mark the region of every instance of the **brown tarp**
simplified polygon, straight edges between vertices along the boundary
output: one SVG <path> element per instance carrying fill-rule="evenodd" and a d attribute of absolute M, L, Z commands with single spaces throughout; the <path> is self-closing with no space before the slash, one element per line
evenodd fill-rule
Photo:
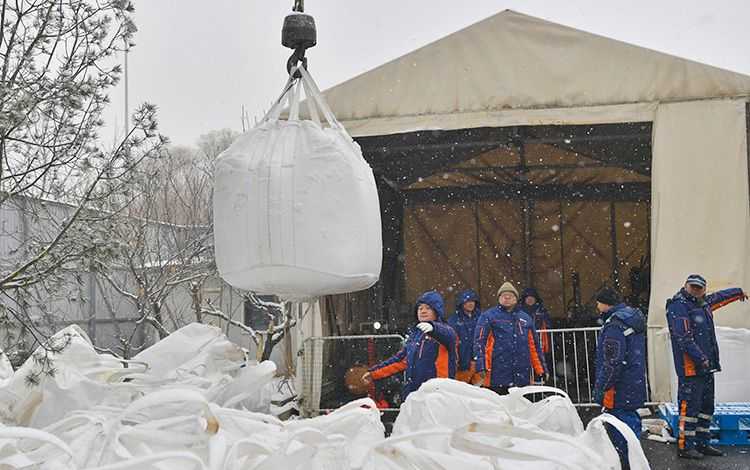
<path fill-rule="evenodd" d="M 411 303 L 423 290 L 436 289 L 445 295 L 448 312 L 452 311 L 456 292 L 466 288 L 477 289 L 485 307 L 496 304 L 496 289 L 506 280 L 514 283 L 520 291 L 529 282 L 539 290 L 553 316 L 563 317 L 572 305 L 573 293 L 572 273 L 579 273 L 583 304 L 590 302 L 598 289 L 605 284 L 619 286 L 626 296 L 630 294 L 629 276 L 631 268 L 638 266 L 649 250 L 649 201 L 611 201 L 603 194 L 598 200 L 568 200 L 549 198 L 526 201 L 511 198 L 418 203 L 407 206 L 404 215 L 404 285 L 402 303 Z M 546 145 L 528 145 L 525 150 L 527 168 L 522 175 L 529 184 L 576 184 L 641 182 L 648 181 L 648 177 L 620 168 L 602 165 L 594 160 Z M 416 182 L 408 189 L 449 188 L 511 183 L 519 181 L 519 157 L 517 151 L 495 150 Z M 528 247 L 525 241 L 523 218 L 526 204 L 530 213 Z"/>

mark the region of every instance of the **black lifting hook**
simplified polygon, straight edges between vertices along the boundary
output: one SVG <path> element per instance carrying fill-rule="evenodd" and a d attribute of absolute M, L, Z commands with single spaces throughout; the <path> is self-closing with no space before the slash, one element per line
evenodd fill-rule
<path fill-rule="evenodd" d="M 306 49 L 314 47 L 317 39 L 315 22 L 313 17 L 304 13 L 304 0 L 295 0 L 292 14 L 287 15 L 284 20 L 282 31 L 282 45 L 286 47 L 294 50 L 287 62 L 287 73 L 291 73 L 291 69 L 299 63 L 307 70 L 307 58 L 305 57 Z M 294 78 L 301 78 L 299 72 L 296 72 Z"/>

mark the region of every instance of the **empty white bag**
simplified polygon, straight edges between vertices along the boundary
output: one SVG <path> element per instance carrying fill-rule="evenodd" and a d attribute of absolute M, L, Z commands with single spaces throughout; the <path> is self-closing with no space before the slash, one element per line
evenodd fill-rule
<path fill-rule="evenodd" d="M 324 295 L 363 290 L 378 280 L 382 259 L 382 240 L 379 201 L 372 170 L 362 157 L 361 150 L 330 111 L 315 83 L 304 68 L 293 68 L 288 83 L 276 104 L 257 126 L 243 135 L 218 157 L 216 165 L 214 199 L 214 227 L 216 262 L 221 276 L 235 287 L 295 300 Z M 311 120 L 299 119 L 300 99 L 303 89 Z M 288 119 L 279 119 L 288 102 Z M 301 78 L 293 78 L 298 70 Z"/>

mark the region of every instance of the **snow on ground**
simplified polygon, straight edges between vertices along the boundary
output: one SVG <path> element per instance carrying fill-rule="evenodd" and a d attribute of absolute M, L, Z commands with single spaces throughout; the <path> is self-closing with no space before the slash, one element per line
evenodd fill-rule
<path fill-rule="evenodd" d="M 388 439 L 373 400 L 356 400 L 325 416 L 281 421 L 271 413 L 271 399 L 275 389 L 275 364 L 248 362 L 241 348 L 227 340 L 218 328 L 192 323 L 142 352 L 124 367 L 123 360 L 95 352 L 84 332 L 74 325 L 57 333 L 54 340 L 66 345 L 60 352 L 39 350 L 14 374 L 0 361 L 0 468 L 87 469 L 253 469 L 257 470 L 304 469 L 348 470 L 463 469 L 542 469 L 565 468 L 595 469 L 620 468 L 603 426 L 605 422 L 620 423 L 607 416 L 594 419 L 585 429 L 567 396 L 561 392 L 532 404 L 523 393 L 540 392 L 538 388 L 517 389 L 504 398 L 492 392 L 447 379 L 435 379 L 426 383 L 404 403 Z M 633 470 L 649 469 L 637 438 L 625 428 L 632 443 L 630 457 Z M 54 374 L 42 373 L 45 367 L 54 369 Z"/>

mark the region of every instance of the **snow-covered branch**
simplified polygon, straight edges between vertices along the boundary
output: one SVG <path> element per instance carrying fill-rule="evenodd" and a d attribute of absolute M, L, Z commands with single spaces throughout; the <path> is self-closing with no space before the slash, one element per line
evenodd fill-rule
<path fill-rule="evenodd" d="M 201 306 L 200 313 L 203 315 L 214 317 L 226 322 L 233 326 L 242 330 L 250 336 L 256 345 L 259 345 L 262 339 L 262 334 L 256 331 L 251 327 L 235 320 L 222 311 L 215 308 L 210 301 L 207 301 L 205 305 Z"/>

